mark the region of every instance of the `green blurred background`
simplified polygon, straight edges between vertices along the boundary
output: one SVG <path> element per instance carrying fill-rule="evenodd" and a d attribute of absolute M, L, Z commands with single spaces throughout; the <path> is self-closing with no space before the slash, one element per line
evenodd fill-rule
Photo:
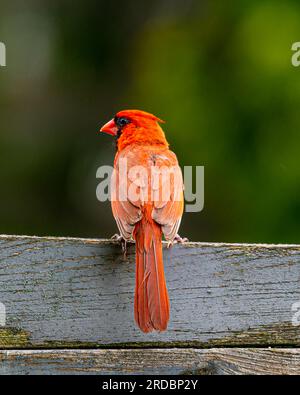
<path fill-rule="evenodd" d="M 113 163 L 114 146 L 110 136 L 97 134 L 99 127 L 121 109 L 137 108 L 152 112 L 168 122 L 164 126 L 172 149 L 177 153 L 181 165 L 205 165 L 205 206 L 202 212 L 185 214 L 180 233 L 192 240 L 207 241 L 300 243 L 300 168 L 299 164 L 300 130 L 300 69 L 291 65 L 292 43 L 300 40 L 300 1 L 225 1 L 164 0 L 147 2 L 135 0 L 119 1 L 53 1 L 29 0 L 25 2 L 0 0 L 0 40 L 7 46 L 7 68 L 0 68 L 0 174 L 1 180 L 0 233 L 63 236 L 108 237 L 117 231 L 108 203 L 98 203 L 95 193 L 98 182 L 95 176 L 98 166 Z"/>

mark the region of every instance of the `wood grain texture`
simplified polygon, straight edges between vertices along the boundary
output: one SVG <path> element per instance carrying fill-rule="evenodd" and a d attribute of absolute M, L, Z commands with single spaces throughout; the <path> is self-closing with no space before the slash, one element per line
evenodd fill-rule
<path fill-rule="evenodd" d="M 0 328 L 0 348 L 41 348 L 112 347 L 193 347 L 279 345 L 296 346 L 300 344 L 300 327 L 292 325 L 291 321 L 294 314 L 291 309 L 293 303 L 300 301 L 300 246 L 254 245 L 191 243 L 176 245 L 170 249 L 164 249 L 165 269 L 171 304 L 171 319 L 168 332 L 144 335 L 135 327 L 133 313 L 134 273 L 134 247 L 130 246 L 125 260 L 119 244 L 111 241 L 59 238 L 44 238 L 9 236 L 1 236 L 0 241 L 0 302 L 6 306 L 7 326 Z"/>
<path fill-rule="evenodd" d="M 273 374 L 277 375 L 288 374 L 300 374 L 300 351 L 296 349 L 259 349 L 255 348 L 249 349 L 225 349 L 221 348 L 204 350 L 196 349 L 139 349 L 117 350 L 113 349 L 101 350 L 48 350 L 0 351 L 0 375 L 7 374 L 77 374 L 150 374 L 165 375 L 163 374 L 211 375 Z"/>

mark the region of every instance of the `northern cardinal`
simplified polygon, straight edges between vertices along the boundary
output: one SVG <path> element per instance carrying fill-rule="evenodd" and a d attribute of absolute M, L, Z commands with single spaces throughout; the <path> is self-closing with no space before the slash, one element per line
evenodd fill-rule
<path fill-rule="evenodd" d="M 161 120 L 152 114 L 138 110 L 126 110 L 118 112 L 114 118 L 103 126 L 100 131 L 115 136 L 117 151 L 114 162 L 114 170 L 111 181 L 112 211 L 122 237 L 126 242 L 133 238 L 136 243 L 136 279 L 134 309 L 135 321 L 143 332 L 162 331 L 167 329 L 170 307 L 164 272 L 162 248 L 162 235 L 172 244 L 174 240 L 183 241 L 177 234 L 183 212 L 184 203 L 182 174 L 175 154 L 170 149 L 164 133 L 159 124 Z"/>

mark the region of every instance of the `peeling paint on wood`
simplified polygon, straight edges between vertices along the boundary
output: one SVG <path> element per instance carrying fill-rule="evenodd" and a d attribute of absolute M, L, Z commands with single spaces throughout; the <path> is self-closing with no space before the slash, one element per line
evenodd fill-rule
<path fill-rule="evenodd" d="M 168 332 L 144 335 L 135 327 L 133 316 L 134 268 L 134 247 L 129 245 L 128 257 L 124 259 L 119 243 L 107 240 L 0 236 L 0 301 L 6 308 L 6 328 L 0 328 L 0 348 L 71 347 L 156 347 L 204 347 L 254 345 L 283 345 L 296 346 L 300 344 L 300 328 L 291 324 L 293 313 L 290 308 L 294 302 L 300 301 L 300 245 L 253 245 L 209 243 L 189 243 L 164 250 L 166 273 L 171 303 L 171 320 Z"/>

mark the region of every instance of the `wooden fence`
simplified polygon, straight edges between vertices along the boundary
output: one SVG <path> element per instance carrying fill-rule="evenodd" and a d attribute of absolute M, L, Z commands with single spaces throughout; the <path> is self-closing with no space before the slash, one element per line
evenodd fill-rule
<path fill-rule="evenodd" d="M 129 246 L 127 257 L 124 257 L 118 242 L 107 240 L 14 236 L 0 236 L 0 374 L 108 374 L 112 373 L 187 374 L 300 374 L 300 313 L 300 245 L 262 245 L 199 243 L 188 243 L 164 249 L 166 275 L 171 303 L 171 319 L 168 331 L 161 333 L 143 334 L 135 327 L 133 315 L 134 277 L 134 246 Z"/>

